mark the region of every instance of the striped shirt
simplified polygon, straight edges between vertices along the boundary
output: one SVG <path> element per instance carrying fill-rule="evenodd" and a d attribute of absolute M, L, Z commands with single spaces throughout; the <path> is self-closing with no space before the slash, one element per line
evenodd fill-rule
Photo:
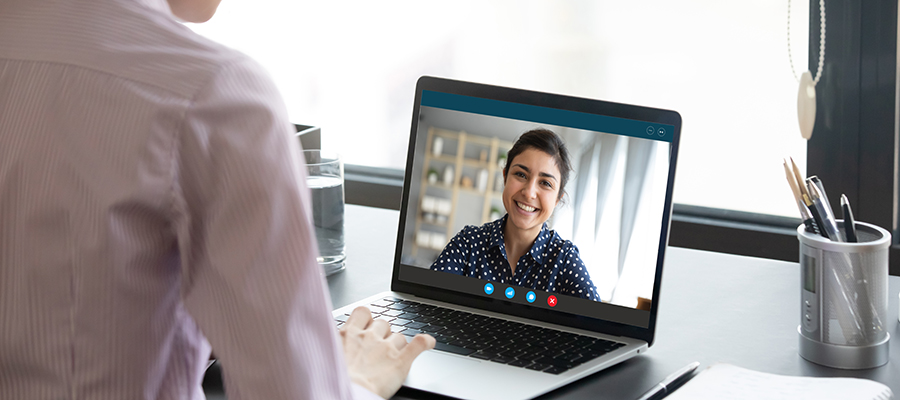
<path fill-rule="evenodd" d="M 331 306 L 323 275 L 315 262 L 316 249 L 304 172 L 283 102 L 269 77 L 247 57 L 196 35 L 173 18 L 164 0 L 0 0 L 0 399 L 204 399 L 200 383 L 211 344 L 223 364 L 229 399 L 324 399 L 374 395 L 350 383 L 330 314 Z"/>

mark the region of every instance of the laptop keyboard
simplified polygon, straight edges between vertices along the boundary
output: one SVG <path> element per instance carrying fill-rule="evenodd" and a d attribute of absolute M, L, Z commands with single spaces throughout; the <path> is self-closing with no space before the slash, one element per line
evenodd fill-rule
<path fill-rule="evenodd" d="M 535 326 L 391 297 L 386 297 L 367 306 L 375 319 L 382 319 L 389 323 L 393 332 L 412 337 L 419 333 L 429 334 L 436 339 L 436 350 L 509 365 L 552 374 L 558 374 L 624 346 L 624 344 L 542 327 Z M 350 315 L 342 315 L 334 318 L 339 329 Z"/>

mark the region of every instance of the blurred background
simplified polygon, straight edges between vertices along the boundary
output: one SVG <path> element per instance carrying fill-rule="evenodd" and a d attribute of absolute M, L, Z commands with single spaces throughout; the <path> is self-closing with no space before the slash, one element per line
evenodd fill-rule
<path fill-rule="evenodd" d="M 787 35 L 788 9 L 785 0 L 732 1 L 728 0 L 630 1 L 599 0 L 387 1 L 376 2 L 355 0 L 324 2 L 271 0 L 242 1 L 226 0 L 210 23 L 189 26 L 197 32 L 252 56 L 266 67 L 281 90 L 293 122 L 322 127 L 322 148 L 340 151 L 348 164 L 393 169 L 404 168 L 416 78 L 428 75 L 677 110 L 684 120 L 674 199 L 675 203 L 783 216 L 797 217 L 796 207 L 784 179 L 781 158 L 791 156 L 806 173 L 806 142 L 800 138 L 796 114 L 796 82 L 788 58 L 788 42 L 798 75 L 808 65 L 809 3 L 791 1 L 791 36 Z"/>

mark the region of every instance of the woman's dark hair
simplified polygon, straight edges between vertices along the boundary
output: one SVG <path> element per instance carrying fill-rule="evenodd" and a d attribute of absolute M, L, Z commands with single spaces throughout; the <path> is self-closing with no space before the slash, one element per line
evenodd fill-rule
<path fill-rule="evenodd" d="M 542 151 L 554 158 L 561 175 L 560 179 L 558 200 L 562 199 L 565 193 L 564 189 L 572 169 L 568 151 L 562 139 L 558 137 L 555 133 L 547 129 L 539 128 L 524 133 L 519 137 L 507 154 L 507 162 L 503 171 L 505 177 L 508 173 L 511 164 L 515 157 L 527 149 L 531 148 Z"/>

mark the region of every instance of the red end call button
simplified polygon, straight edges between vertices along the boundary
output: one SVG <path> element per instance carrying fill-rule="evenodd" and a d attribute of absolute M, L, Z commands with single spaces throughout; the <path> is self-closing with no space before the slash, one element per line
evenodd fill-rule
<path fill-rule="evenodd" d="M 555 307 L 557 304 L 557 299 L 554 295 L 550 295 L 547 300 L 548 305 L 551 307 Z"/>

